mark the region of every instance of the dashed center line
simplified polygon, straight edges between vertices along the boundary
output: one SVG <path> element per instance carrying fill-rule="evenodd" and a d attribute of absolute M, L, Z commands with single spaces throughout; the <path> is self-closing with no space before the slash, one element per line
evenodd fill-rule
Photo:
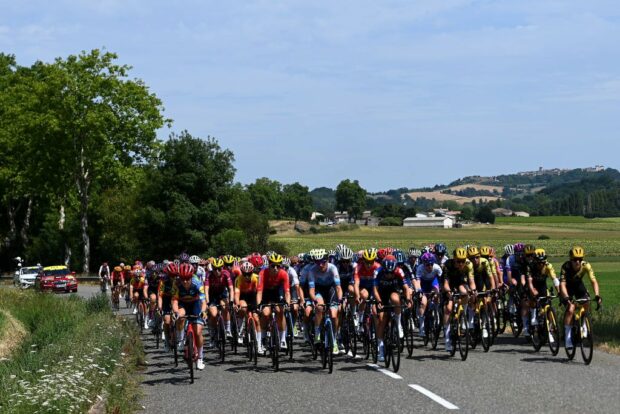
<path fill-rule="evenodd" d="M 409 384 L 409 388 L 410 387 L 419 392 L 425 395 L 446 408 L 452 410 L 458 409 L 458 407 L 446 400 L 430 391 L 419 385 L 415 384 Z"/>
<path fill-rule="evenodd" d="M 404 379 L 399 375 L 394 373 L 386 369 L 380 368 L 378 365 L 369 363 L 369 364 L 366 365 L 368 366 L 375 369 L 380 372 L 394 379 Z"/>

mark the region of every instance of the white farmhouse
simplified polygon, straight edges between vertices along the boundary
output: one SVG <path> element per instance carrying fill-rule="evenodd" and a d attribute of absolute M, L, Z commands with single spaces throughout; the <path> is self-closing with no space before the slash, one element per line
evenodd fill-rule
<path fill-rule="evenodd" d="M 404 227 L 425 227 L 448 228 L 453 228 L 455 221 L 455 219 L 451 217 L 409 217 L 404 219 L 403 224 Z"/>

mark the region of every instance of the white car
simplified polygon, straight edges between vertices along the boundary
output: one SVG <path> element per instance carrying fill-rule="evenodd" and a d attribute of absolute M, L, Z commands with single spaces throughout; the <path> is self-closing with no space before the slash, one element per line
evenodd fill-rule
<path fill-rule="evenodd" d="M 17 271 L 15 273 L 14 280 L 14 284 L 23 288 L 27 288 L 33 286 L 34 286 L 37 275 L 41 272 L 41 268 L 37 266 L 30 267 L 22 267 Z"/>

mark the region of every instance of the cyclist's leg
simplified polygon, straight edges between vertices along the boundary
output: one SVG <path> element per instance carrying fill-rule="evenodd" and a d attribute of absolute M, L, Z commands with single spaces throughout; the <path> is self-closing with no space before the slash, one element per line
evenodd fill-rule
<path fill-rule="evenodd" d="M 231 327 L 230 314 L 227 303 L 227 296 L 224 296 L 224 297 L 220 299 L 219 303 L 222 308 L 222 316 L 224 320 L 226 333 L 227 335 L 231 336 Z"/>
<path fill-rule="evenodd" d="M 425 332 L 425 313 L 428 302 L 426 295 L 421 295 L 418 311 L 419 330 L 420 336 L 423 336 Z M 424 292 L 424 289 L 421 291 Z"/>
<path fill-rule="evenodd" d="M 315 334 L 315 341 L 319 341 L 320 340 L 319 335 L 320 337 L 320 326 L 322 322 L 323 316 L 323 306 L 319 306 L 325 304 L 323 297 L 318 293 L 317 293 L 315 297 L 316 297 L 317 305 L 317 312 L 315 312 L 314 324 Z"/>
<path fill-rule="evenodd" d="M 182 344 L 184 340 L 184 324 L 185 320 L 181 317 L 183 317 L 186 315 L 186 311 L 182 303 L 180 302 L 179 301 L 179 306 L 178 315 L 179 317 L 176 322 L 176 327 L 177 331 L 176 334 L 177 342 L 178 344 Z"/>

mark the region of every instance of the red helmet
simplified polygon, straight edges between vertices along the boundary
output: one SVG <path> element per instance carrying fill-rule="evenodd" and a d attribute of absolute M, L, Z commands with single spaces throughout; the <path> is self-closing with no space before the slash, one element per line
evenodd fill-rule
<path fill-rule="evenodd" d="M 173 275 L 171 276 L 177 275 L 179 270 L 177 265 L 173 262 L 171 262 L 165 267 L 164 271 L 169 275 Z"/>
<path fill-rule="evenodd" d="M 381 260 L 383 260 L 387 255 L 388 254 L 386 249 L 384 248 L 382 248 L 377 251 L 377 257 Z"/>
<path fill-rule="evenodd" d="M 185 263 L 185 262 L 180 264 L 178 271 L 179 277 L 184 280 L 192 278 L 194 273 L 194 266 L 189 263 Z"/>
<path fill-rule="evenodd" d="M 385 248 L 386 256 L 391 255 L 393 255 L 394 251 L 394 248 L 390 247 L 386 247 L 388 248 Z"/>
<path fill-rule="evenodd" d="M 254 254 L 249 258 L 249 262 L 253 265 L 255 269 L 260 269 L 263 265 L 264 262 L 263 261 L 262 257 L 258 254 Z"/>
<path fill-rule="evenodd" d="M 254 266 L 249 262 L 244 262 L 240 265 L 240 269 L 242 273 L 250 273 L 254 270 Z"/>

